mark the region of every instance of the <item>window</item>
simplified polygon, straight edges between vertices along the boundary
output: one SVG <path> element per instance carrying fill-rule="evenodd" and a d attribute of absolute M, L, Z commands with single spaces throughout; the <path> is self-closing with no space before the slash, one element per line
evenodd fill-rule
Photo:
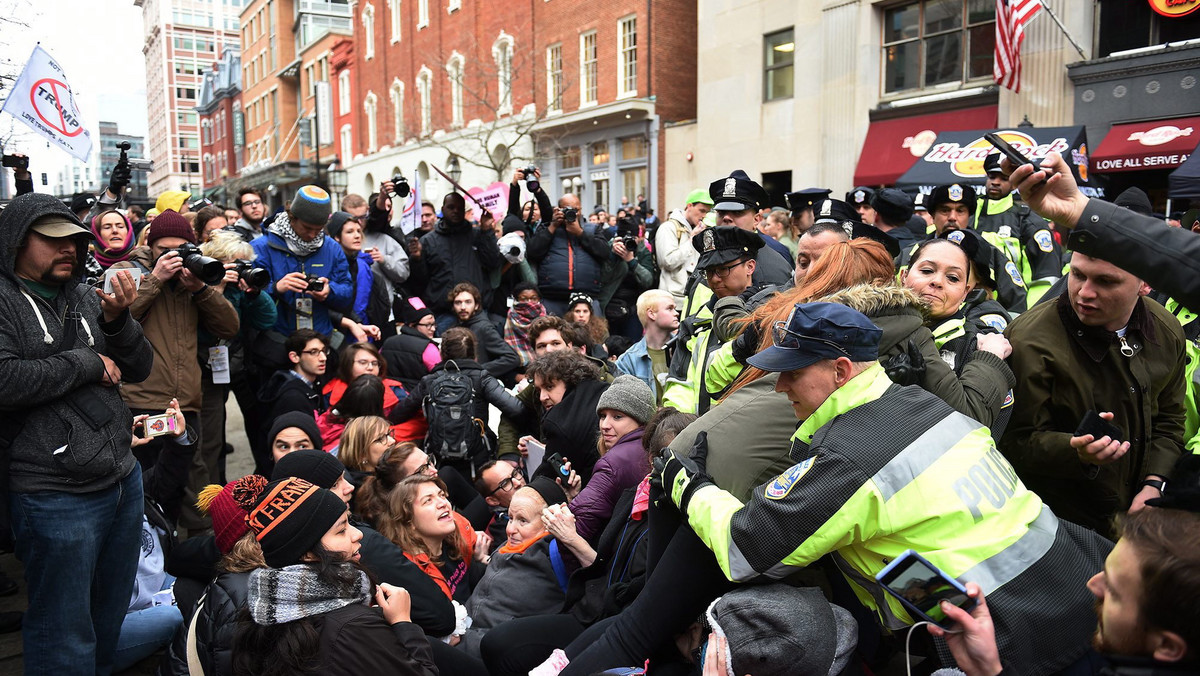
<path fill-rule="evenodd" d="M 562 93 L 563 81 L 561 44 L 548 47 L 546 58 L 547 82 L 547 93 L 548 109 L 554 111 L 562 111 Z"/>
<path fill-rule="evenodd" d="M 598 63 L 597 54 L 597 34 L 594 30 L 580 36 L 580 85 L 581 106 L 595 104 L 598 96 L 597 67 Z"/>
<path fill-rule="evenodd" d="M 341 127 L 340 134 L 340 162 L 344 164 L 350 161 L 353 156 L 352 137 L 352 128 L 350 124 L 346 124 Z"/>
<path fill-rule="evenodd" d="M 645 166 L 621 170 L 623 195 L 633 198 L 640 194 L 645 195 L 646 193 L 648 170 Z"/>
<path fill-rule="evenodd" d="M 887 9 L 884 13 L 883 46 L 882 52 L 885 94 L 923 88 L 943 84 L 960 83 L 971 79 L 987 77 L 992 74 L 995 42 L 995 4 L 989 0 L 924 0 L 919 2 Z"/>
<path fill-rule="evenodd" d="M 374 45 L 375 41 L 374 28 L 374 8 L 372 4 L 366 4 L 363 9 L 362 18 L 364 29 L 364 58 L 370 61 L 374 56 Z"/>
<path fill-rule="evenodd" d="M 626 160 L 643 159 L 647 157 L 648 145 L 647 139 L 643 136 L 634 136 L 620 139 L 621 155 L 621 159 Z"/>
<path fill-rule="evenodd" d="M 349 113 L 351 106 L 350 70 L 343 70 L 338 76 L 339 114 L 343 115 Z"/>
<path fill-rule="evenodd" d="M 579 146 L 572 146 L 564 149 L 560 162 L 561 169 L 575 169 L 580 167 L 582 162 L 582 154 Z"/>
<path fill-rule="evenodd" d="M 593 179 L 593 185 L 596 204 L 607 208 L 609 201 L 610 188 L 608 178 L 602 179 Z"/>
<path fill-rule="evenodd" d="M 421 136 L 427 136 L 431 133 L 432 123 L 431 81 L 432 77 L 432 72 L 423 65 L 417 76 L 417 84 L 420 107 L 420 112 Z"/>
<path fill-rule="evenodd" d="M 390 42 L 395 44 L 401 40 L 402 17 L 401 8 L 401 0 L 388 0 L 391 33 Z"/>
<path fill-rule="evenodd" d="M 367 153 L 374 153 L 377 149 L 377 130 L 376 126 L 377 116 L 377 98 L 373 93 L 369 91 L 365 99 L 364 108 L 366 120 Z"/>
<path fill-rule="evenodd" d="M 637 92 L 637 48 L 636 17 L 629 17 L 618 21 L 618 97 L 635 96 Z"/>
<path fill-rule="evenodd" d="M 791 28 L 764 36 L 764 102 L 793 97 L 794 73 L 794 32 Z"/>
<path fill-rule="evenodd" d="M 452 127 L 458 128 L 464 125 L 463 80 L 463 57 L 454 51 L 446 66 L 451 92 Z"/>
<path fill-rule="evenodd" d="M 592 158 L 591 164 L 594 166 L 599 165 L 607 165 L 610 157 L 609 148 L 607 141 L 600 141 L 592 144 L 591 148 Z"/>
<path fill-rule="evenodd" d="M 417 0 L 418 6 L 418 19 L 417 28 L 420 29 L 429 26 L 429 6 L 428 4 L 429 0 Z"/>
<path fill-rule="evenodd" d="M 493 46 L 492 52 L 496 66 L 498 81 L 497 80 L 498 106 L 497 113 L 501 115 L 512 113 L 512 71 L 513 37 L 502 31 Z"/>
<path fill-rule="evenodd" d="M 394 143 L 398 144 L 402 143 L 405 136 L 404 113 L 404 83 L 395 78 L 392 85 L 390 93 L 394 116 L 394 126 L 393 135 Z"/>
<path fill-rule="evenodd" d="M 447 7 L 448 14 L 458 10 L 461 9 L 461 0 L 448 0 Z"/>
<path fill-rule="evenodd" d="M 1200 12 L 1166 18 L 1151 9 L 1148 3 L 1103 2 L 1097 5 L 1099 12 L 1097 49 L 1096 58 L 1105 57 L 1117 52 L 1191 39 L 1200 38 Z"/>
<path fill-rule="evenodd" d="M 315 86 L 316 82 L 315 75 L 315 66 L 311 64 L 305 67 L 305 78 L 307 81 L 307 96 L 311 97 L 315 96 Z"/>

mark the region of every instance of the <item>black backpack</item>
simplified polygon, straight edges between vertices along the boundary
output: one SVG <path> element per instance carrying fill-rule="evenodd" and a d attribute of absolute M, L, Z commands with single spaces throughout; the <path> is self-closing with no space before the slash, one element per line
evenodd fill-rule
<path fill-rule="evenodd" d="M 467 374 L 462 372 L 454 361 L 448 361 L 440 373 L 434 377 L 423 402 L 423 410 L 428 426 L 424 450 L 440 460 L 469 460 L 486 451 L 488 444 L 483 422 L 474 417 L 475 405 L 475 391 L 473 379 Z"/>

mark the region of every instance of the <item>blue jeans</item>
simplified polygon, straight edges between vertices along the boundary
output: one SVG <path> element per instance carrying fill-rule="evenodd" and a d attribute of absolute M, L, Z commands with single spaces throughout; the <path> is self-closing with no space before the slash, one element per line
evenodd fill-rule
<path fill-rule="evenodd" d="M 170 643 L 176 631 L 183 622 L 183 617 L 178 607 L 173 605 L 161 605 L 127 613 L 121 626 L 120 636 L 113 666 L 115 672 L 123 671 L 142 661 Z"/>
<path fill-rule="evenodd" d="M 136 465 L 128 475 L 110 488 L 80 495 L 53 491 L 9 494 L 17 556 L 23 562 L 28 593 L 28 609 L 24 616 L 22 633 L 25 674 L 111 674 L 122 622 L 129 605 L 139 557 L 142 519 L 144 508 L 140 466 Z"/>

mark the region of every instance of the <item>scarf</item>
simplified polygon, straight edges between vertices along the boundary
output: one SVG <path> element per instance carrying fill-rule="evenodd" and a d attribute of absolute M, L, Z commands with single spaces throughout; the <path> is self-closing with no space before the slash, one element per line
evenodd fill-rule
<path fill-rule="evenodd" d="M 291 226 L 287 212 L 280 212 L 267 230 L 267 231 L 284 239 L 290 252 L 299 257 L 307 257 L 317 252 L 324 243 L 325 233 L 323 229 L 312 241 L 306 242 L 300 239 Z"/>
<path fill-rule="evenodd" d="M 92 250 L 93 256 L 103 269 L 107 269 L 116 263 L 127 260 L 136 243 L 136 238 L 128 219 L 117 210 L 108 210 L 99 214 L 92 219 L 90 229 L 94 239 Z M 117 249 L 106 249 L 101 241 L 99 228 L 101 218 L 110 213 L 115 213 L 121 216 L 126 226 L 126 240 L 124 245 Z"/>
<path fill-rule="evenodd" d="M 313 566 L 305 564 L 290 565 L 280 569 L 267 568 L 254 570 L 249 577 L 248 604 L 252 618 L 256 624 L 265 626 L 282 624 L 327 613 L 354 604 L 370 605 L 371 585 L 365 573 L 343 562 L 336 573 L 345 581 L 335 584 L 321 577 Z"/>
<path fill-rule="evenodd" d="M 544 531 L 535 537 L 526 541 L 520 545 L 512 546 L 507 543 L 498 548 L 497 552 L 503 554 L 517 553 L 518 554 L 524 553 L 528 548 L 549 535 L 549 531 Z"/>
<path fill-rule="evenodd" d="M 650 477 L 646 476 L 639 484 L 636 488 L 634 500 L 631 512 L 630 518 L 634 520 L 641 520 L 649 508 L 651 501 Z"/>
<path fill-rule="evenodd" d="M 529 342 L 528 330 L 533 321 L 538 318 L 546 315 L 546 310 L 540 302 L 523 302 L 515 304 L 508 312 L 504 330 L 504 340 L 517 352 L 520 357 L 522 365 L 527 365 L 532 361 L 534 354 L 534 346 Z"/>

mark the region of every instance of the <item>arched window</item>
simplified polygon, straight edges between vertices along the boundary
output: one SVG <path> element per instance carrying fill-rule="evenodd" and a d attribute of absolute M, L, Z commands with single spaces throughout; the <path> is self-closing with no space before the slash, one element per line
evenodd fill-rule
<path fill-rule="evenodd" d="M 498 104 L 497 113 L 501 115 L 512 113 L 512 71 L 513 37 L 502 31 L 494 43 L 492 49 L 492 54 L 495 62 L 498 81 L 497 85 L 498 97 Z"/>
<path fill-rule="evenodd" d="M 351 108 L 351 95 L 350 70 L 343 70 L 338 75 L 339 115 L 344 115 L 349 113 Z"/>
<path fill-rule="evenodd" d="M 452 119 L 451 123 L 454 128 L 462 127 L 464 123 L 463 84 L 463 74 L 464 60 L 461 54 L 454 51 L 446 66 L 451 90 Z"/>
<path fill-rule="evenodd" d="M 431 90 L 432 73 L 427 67 L 422 66 L 417 76 L 417 85 L 420 102 L 420 132 L 422 136 L 428 136 L 432 130 L 432 113 Z"/>
<path fill-rule="evenodd" d="M 390 89 L 390 95 L 394 116 L 394 131 L 393 133 L 394 143 L 398 145 L 403 143 L 405 135 L 404 104 L 404 83 L 397 78 L 393 82 Z"/>
<path fill-rule="evenodd" d="M 374 26 L 374 15 L 375 11 L 373 5 L 368 3 L 364 6 L 362 14 L 362 20 L 364 28 L 364 35 L 365 39 L 364 50 L 364 57 L 367 61 L 374 57 L 374 45 L 375 41 Z"/>
<path fill-rule="evenodd" d="M 402 0 L 388 0 L 390 19 L 391 34 L 390 41 L 395 44 L 401 40 L 401 30 L 402 26 L 401 21 L 402 18 L 401 5 Z"/>
<path fill-rule="evenodd" d="M 366 117 L 366 125 L 367 153 L 373 153 L 378 149 L 377 141 L 377 97 L 373 92 L 368 91 L 364 103 L 364 110 Z"/>

